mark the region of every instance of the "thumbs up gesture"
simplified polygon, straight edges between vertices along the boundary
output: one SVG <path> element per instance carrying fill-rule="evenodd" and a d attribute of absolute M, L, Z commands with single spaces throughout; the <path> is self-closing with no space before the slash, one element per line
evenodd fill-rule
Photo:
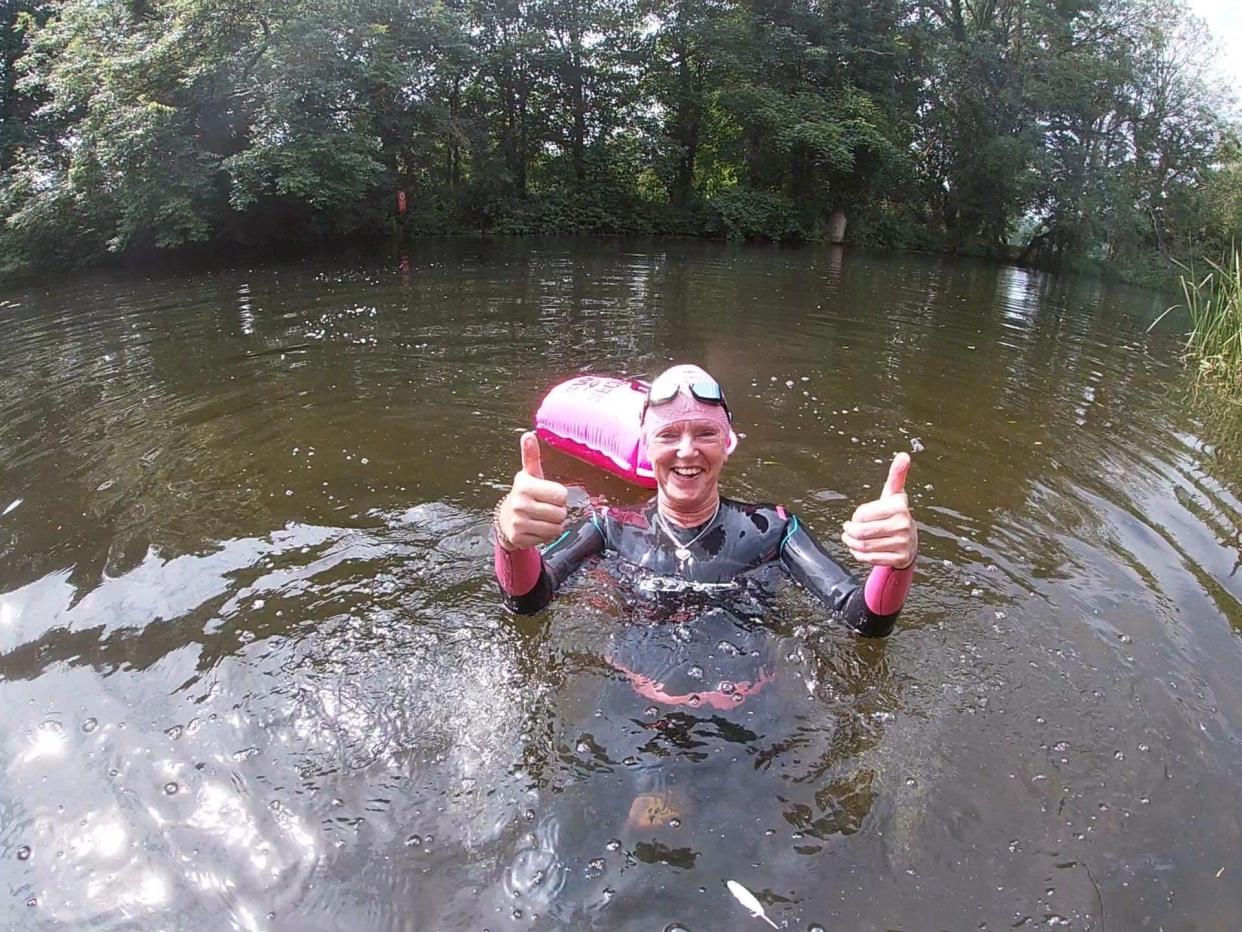
<path fill-rule="evenodd" d="M 894 457 L 882 494 L 878 499 L 861 505 L 855 510 L 851 519 L 843 524 L 842 540 L 856 559 L 870 565 L 904 568 L 912 564 L 918 550 L 917 527 L 910 511 L 904 485 L 911 463 L 909 455 L 903 452 Z"/>
<path fill-rule="evenodd" d="M 497 509 L 496 518 L 499 544 L 505 549 L 511 551 L 524 549 L 553 541 L 562 534 L 567 515 L 567 488 L 562 484 L 544 479 L 538 438 L 534 432 L 528 431 L 521 436 L 522 469 L 516 474 L 510 491 Z"/>

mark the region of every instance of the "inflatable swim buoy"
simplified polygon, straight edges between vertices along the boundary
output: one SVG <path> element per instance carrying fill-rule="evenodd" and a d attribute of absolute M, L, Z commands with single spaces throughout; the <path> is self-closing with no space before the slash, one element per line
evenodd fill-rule
<path fill-rule="evenodd" d="M 643 383 L 602 376 L 580 376 L 556 385 L 547 394 L 535 415 L 536 434 L 551 446 L 645 488 L 655 488 L 657 483 L 642 440 L 640 418 L 648 387 Z"/>

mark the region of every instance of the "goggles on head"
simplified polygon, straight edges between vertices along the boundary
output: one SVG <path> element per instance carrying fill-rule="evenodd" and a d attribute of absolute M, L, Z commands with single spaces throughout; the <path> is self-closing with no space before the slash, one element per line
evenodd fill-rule
<path fill-rule="evenodd" d="M 678 396 L 684 386 L 689 391 L 692 397 L 699 402 L 722 407 L 731 425 L 732 417 L 721 386 L 716 381 L 709 379 L 686 382 L 680 382 L 674 379 L 663 380 L 657 379 L 649 388 L 640 417 L 640 423 L 644 422 L 648 408 L 655 407 L 671 402 Z"/>

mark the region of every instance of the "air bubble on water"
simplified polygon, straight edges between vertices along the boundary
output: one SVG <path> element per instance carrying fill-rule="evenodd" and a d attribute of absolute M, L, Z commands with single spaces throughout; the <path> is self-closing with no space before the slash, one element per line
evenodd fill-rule
<path fill-rule="evenodd" d="M 676 829 L 680 827 L 682 823 L 679 818 L 673 817 L 675 818 L 670 819 L 668 823 L 671 828 Z"/>
<path fill-rule="evenodd" d="M 622 762 L 626 767 L 634 767 L 638 766 L 640 762 L 638 757 L 631 755 L 624 758 Z"/>
<path fill-rule="evenodd" d="M 697 665 L 692 665 L 687 671 L 687 676 L 696 680 L 701 680 L 704 674 L 702 668 Z"/>
<path fill-rule="evenodd" d="M 590 753 L 591 749 L 590 744 L 585 741 L 579 741 L 576 746 L 577 753 L 584 754 Z"/>
<path fill-rule="evenodd" d="M 645 714 L 649 717 L 654 718 L 659 715 L 659 709 L 655 706 L 650 706 L 645 710 Z"/>
<path fill-rule="evenodd" d="M 88 733 L 93 732 L 98 726 L 97 718 L 91 717 L 85 720 L 82 725 L 82 731 Z"/>
<path fill-rule="evenodd" d="M 606 861 L 602 858 L 593 858 L 588 862 L 586 872 L 587 876 L 593 878 L 601 876 L 606 871 Z"/>
<path fill-rule="evenodd" d="M 677 922 L 668 924 L 664 929 L 664 932 L 690 932 L 689 928 Z"/>
<path fill-rule="evenodd" d="M 23 845 L 17 849 L 16 856 L 19 861 L 24 861 L 30 859 L 32 852 L 31 846 Z"/>
<path fill-rule="evenodd" d="M 417 834 L 411 834 L 405 841 L 405 847 L 421 847 L 423 843 L 423 840 L 421 836 Z"/>
<path fill-rule="evenodd" d="M 1120 761 L 1126 759 L 1123 751 L 1118 750 L 1113 754 L 1114 758 Z"/>
<path fill-rule="evenodd" d="M 620 839 L 614 838 L 607 842 L 606 846 L 605 846 L 608 851 L 613 852 L 619 851 L 622 847 L 622 843 Z"/>
<path fill-rule="evenodd" d="M 184 731 L 184 727 L 178 724 L 166 729 L 164 733 L 169 738 L 173 740 L 180 738 Z"/>
<path fill-rule="evenodd" d="M 527 822 L 533 822 L 535 818 L 536 814 L 533 809 L 526 809 L 522 815 L 523 819 Z"/>
<path fill-rule="evenodd" d="M 170 781 L 164 785 L 163 789 L 166 795 L 174 795 L 178 792 L 179 788 L 178 784 L 174 781 Z"/>
<path fill-rule="evenodd" d="M 794 384 L 795 383 L 791 380 L 786 380 L 785 384 L 787 388 L 793 388 Z"/>
<path fill-rule="evenodd" d="M 232 759 L 236 762 L 241 762 L 249 759 L 261 753 L 259 749 L 255 746 L 251 746 L 232 753 Z"/>

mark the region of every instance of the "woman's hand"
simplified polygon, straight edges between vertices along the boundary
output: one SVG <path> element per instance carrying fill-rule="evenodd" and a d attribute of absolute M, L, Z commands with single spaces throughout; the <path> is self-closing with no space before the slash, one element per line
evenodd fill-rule
<path fill-rule="evenodd" d="M 568 492 L 563 484 L 543 479 L 539 442 L 535 433 L 528 431 L 521 436 L 522 469 L 515 475 L 512 488 L 497 508 L 495 519 L 500 547 L 510 551 L 520 550 L 554 541 L 562 534 L 568 513 L 566 505 Z"/>
<path fill-rule="evenodd" d="M 917 527 L 909 507 L 904 485 L 911 463 L 909 454 L 902 452 L 895 456 L 880 498 L 859 506 L 854 512 L 851 520 L 843 524 L 842 540 L 856 559 L 869 565 L 905 568 L 912 564 L 918 552 Z"/>

